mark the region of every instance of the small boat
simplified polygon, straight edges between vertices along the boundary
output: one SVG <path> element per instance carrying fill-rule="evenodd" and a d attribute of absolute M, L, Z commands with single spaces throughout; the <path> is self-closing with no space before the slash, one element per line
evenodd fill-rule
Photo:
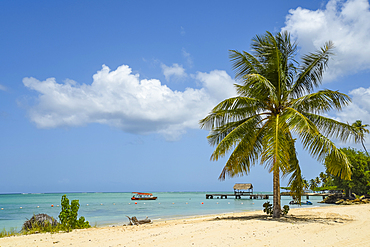
<path fill-rule="evenodd" d="M 152 193 L 147 193 L 135 192 L 131 192 L 133 193 L 133 197 L 132 195 L 131 200 L 156 200 L 157 198 L 158 197 L 154 197 Z"/>
<path fill-rule="evenodd" d="M 308 201 L 304 202 L 301 202 L 300 206 L 301 205 L 312 205 L 312 202 Z M 290 201 L 289 204 L 292 205 L 299 205 L 299 202 L 295 201 Z"/>

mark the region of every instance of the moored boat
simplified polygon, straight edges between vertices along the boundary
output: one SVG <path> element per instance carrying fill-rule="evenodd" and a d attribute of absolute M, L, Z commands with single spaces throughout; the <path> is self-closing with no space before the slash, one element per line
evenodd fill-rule
<path fill-rule="evenodd" d="M 310 201 L 302 202 L 300 203 L 296 201 L 290 201 L 289 204 L 294 205 L 312 205 L 312 202 Z"/>
<path fill-rule="evenodd" d="M 133 197 L 132 195 L 131 200 L 156 200 L 157 198 L 158 197 L 154 197 L 152 193 L 147 193 L 135 192 L 131 192 L 133 193 Z"/>

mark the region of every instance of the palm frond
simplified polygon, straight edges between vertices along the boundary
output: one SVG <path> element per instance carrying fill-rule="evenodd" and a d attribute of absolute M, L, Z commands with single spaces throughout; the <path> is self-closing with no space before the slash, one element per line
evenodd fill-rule
<path fill-rule="evenodd" d="M 303 194 L 304 188 L 304 180 L 302 176 L 300 167 L 297 162 L 297 165 L 292 164 L 291 169 L 291 175 L 288 182 L 288 186 L 290 187 L 290 192 L 291 196 L 293 196 L 298 203 L 301 203 L 301 199 Z"/>
<path fill-rule="evenodd" d="M 296 81 L 291 90 L 291 94 L 297 97 L 301 97 L 305 93 L 311 93 L 314 88 L 318 87 L 321 83 L 324 71 L 326 70 L 330 56 L 333 55 L 332 51 L 334 47 L 333 41 L 329 41 L 318 51 L 314 53 L 310 53 L 302 57 L 302 65 Z"/>
<path fill-rule="evenodd" d="M 248 175 L 250 171 L 251 166 L 255 165 L 263 148 L 263 138 L 265 129 L 263 125 L 261 128 L 256 128 L 251 131 L 246 135 L 242 139 L 235 148 L 228 160 L 219 177 L 220 180 L 224 180 L 227 176 L 232 177 L 244 175 Z"/>
<path fill-rule="evenodd" d="M 294 199 L 300 203 L 301 203 L 301 198 L 303 193 L 304 185 L 304 180 L 302 176 L 301 171 L 297 157 L 297 153 L 295 147 L 295 142 L 296 140 L 292 137 L 291 133 L 287 133 L 289 141 L 290 139 L 289 146 L 290 153 L 289 155 L 290 159 L 289 160 L 289 167 L 286 173 L 283 173 L 283 177 L 290 175 L 289 182 L 288 180 L 288 185 L 290 188 L 290 194 Z"/>
<path fill-rule="evenodd" d="M 320 90 L 320 91 L 306 95 L 300 97 L 300 98 L 292 100 L 292 107 L 302 112 L 314 113 L 317 114 L 327 112 L 333 109 L 340 111 L 343 107 L 347 105 L 351 102 L 351 98 L 347 95 L 343 93 L 337 91 L 327 90 Z"/>
<path fill-rule="evenodd" d="M 238 79 L 242 79 L 245 75 L 252 74 L 260 73 L 263 69 L 263 67 L 261 63 L 252 55 L 247 52 L 241 52 L 234 50 L 230 50 L 229 53 L 229 57 L 232 63 L 232 67 L 236 74 L 235 73 L 235 78 Z"/>
<path fill-rule="evenodd" d="M 259 74 L 248 74 L 243 77 L 243 85 L 235 85 L 238 94 L 242 96 L 248 97 L 252 97 L 259 100 L 263 102 L 267 100 L 275 102 L 277 98 L 275 86 L 263 76 Z"/>
<path fill-rule="evenodd" d="M 343 142 L 347 142 L 350 140 L 354 140 L 352 141 L 358 142 L 359 140 L 356 135 L 357 135 L 356 131 L 354 127 L 348 124 L 337 121 L 336 120 L 319 115 L 315 114 L 305 113 L 304 115 L 313 122 L 313 123 L 321 133 L 327 137 L 332 138 L 337 138 Z"/>
<path fill-rule="evenodd" d="M 289 134 L 289 129 L 285 122 L 281 120 L 280 116 L 278 115 L 269 118 L 266 122 L 267 122 L 266 133 L 263 140 L 264 144 L 264 149 L 261 155 L 261 162 L 264 163 L 266 168 L 271 172 L 275 170 L 282 170 L 284 174 L 288 170 L 289 164 L 290 155 L 289 143 L 291 140 L 287 138 L 287 134 Z"/>
<path fill-rule="evenodd" d="M 339 149 L 335 146 L 333 142 L 326 137 L 321 134 L 315 135 L 308 133 L 303 133 L 299 136 L 301 137 L 304 148 L 308 150 L 313 157 L 322 162 L 325 160 L 328 160 L 326 162 L 328 171 L 335 176 L 339 176 L 342 178 L 349 179 L 351 174 L 350 164 L 346 155 Z"/>
<path fill-rule="evenodd" d="M 241 119 L 243 120 L 227 123 L 217 128 L 215 128 L 211 131 L 207 137 L 208 141 L 208 143 L 212 146 L 218 145 L 230 132 L 236 128 L 241 125 L 246 121 L 248 120 L 248 118 L 246 119 Z"/>
<path fill-rule="evenodd" d="M 284 112 L 281 116 L 282 120 L 286 122 L 289 127 L 290 130 L 299 135 L 299 134 L 308 132 L 314 135 L 315 134 L 319 134 L 319 132 L 315 124 L 308 118 L 303 114 L 297 110 L 293 108 L 289 107 L 286 107 Z"/>
<path fill-rule="evenodd" d="M 211 143 L 217 144 L 217 145 L 211 157 L 211 160 L 217 160 L 221 157 L 223 157 L 242 140 L 253 140 L 254 132 L 258 130 L 261 119 L 259 115 L 256 115 L 238 123 L 240 125 L 233 125 L 232 128 L 226 128 L 230 126 L 228 125 L 223 128 L 216 129 L 206 138 L 211 139 Z"/>
<path fill-rule="evenodd" d="M 203 119 L 199 123 L 201 128 L 207 129 L 211 129 L 218 128 L 230 122 L 238 121 L 248 117 L 254 115 L 261 110 L 261 102 L 256 99 L 244 97 L 236 97 L 230 98 L 225 100 L 221 102 L 213 108 L 210 114 L 209 114 Z"/>

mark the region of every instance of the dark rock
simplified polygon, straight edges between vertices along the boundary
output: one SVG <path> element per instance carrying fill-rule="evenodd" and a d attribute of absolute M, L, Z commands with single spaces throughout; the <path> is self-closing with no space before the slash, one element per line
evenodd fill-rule
<path fill-rule="evenodd" d="M 343 194 L 332 194 L 328 196 L 322 201 L 321 202 L 321 203 L 334 204 L 335 204 L 338 202 L 336 201 L 343 200 L 344 197 Z"/>

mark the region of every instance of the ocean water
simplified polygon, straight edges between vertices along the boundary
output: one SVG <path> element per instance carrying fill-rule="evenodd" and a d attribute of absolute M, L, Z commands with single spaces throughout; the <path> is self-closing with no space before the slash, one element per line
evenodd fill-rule
<path fill-rule="evenodd" d="M 0 231 L 4 229 L 8 231 L 11 229 L 21 230 L 24 221 L 31 218 L 34 214 L 45 213 L 57 219 L 61 209 L 60 204 L 62 195 L 66 194 L 70 202 L 76 199 L 80 201 L 79 217 L 83 215 L 88 222 L 92 225 L 102 226 L 127 224 L 128 220 L 126 216 L 136 216 L 139 220 L 148 217 L 154 221 L 168 219 L 183 218 L 193 216 L 235 212 L 252 211 L 262 210 L 262 204 L 267 201 L 272 202 L 272 197 L 269 199 L 249 199 L 249 196 L 242 199 L 236 199 L 232 198 L 224 199 L 205 199 L 206 193 L 233 193 L 231 192 L 158 192 L 152 194 L 159 199 L 152 201 L 135 201 L 130 200 L 132 193 L 75 193 L 31 194 L 0 194 Z M 310 206 L 289 205 L 290 208 L 305 207 L 326 206 L 329 204 L 319 204 L 323 197 L 315 196 L 308 199 L 314 204 Z M 283 205 L 289 204 L 291 198 L 287 196 L 282 196 L 281 203 Z M 273 194 L 270 192 L 256 192 L 253 194 L 262 193 L 266 193 Z M 306 201 L 305 197 L 302 202 Z"/>

